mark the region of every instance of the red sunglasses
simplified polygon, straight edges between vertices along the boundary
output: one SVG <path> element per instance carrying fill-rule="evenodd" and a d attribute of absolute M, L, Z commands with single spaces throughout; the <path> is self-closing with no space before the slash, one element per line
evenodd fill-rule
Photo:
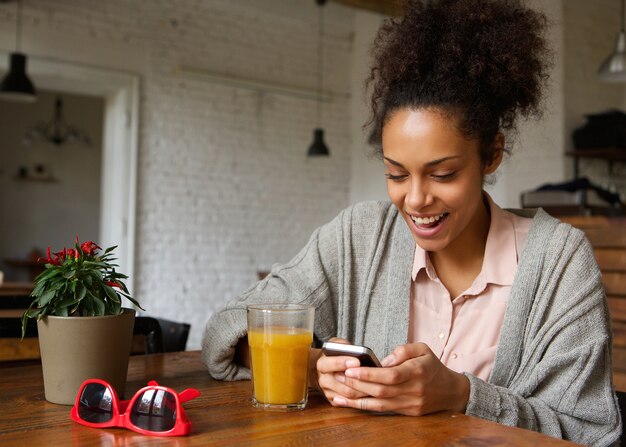
<path fill-rule="evenodd" d="M 99 379 L 88 379 L 82 384 L 71 412 L 71 416 L 74 421 L 86 426 L 95 428 L 118 427 L 126 428 L 145 435 L 160 436 L 176 436 L 187 435 L 191 428 L 191 423 L 188 419 L 181 403 L 197 398 L 201 393 L 196 389 L 190 388 L 177 393 L 171 388 L 160 386 L 154 381 L 150 381 L 147 386 L 139 390 L 130 400 L 120 401 L 115 391 L 111 385 Z"/>

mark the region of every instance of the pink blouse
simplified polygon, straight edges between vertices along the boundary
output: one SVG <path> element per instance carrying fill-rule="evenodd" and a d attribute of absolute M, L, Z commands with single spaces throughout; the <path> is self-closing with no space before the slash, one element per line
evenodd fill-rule
<path fill-rule="evenodd" d="M 484 380 L 488 380 L 492 367 L 511 287 L 517 268 L 518 261 L 525 243 L 532 219 L 520 217 L 502 209 L 487 195 L 491 213 L 491 221 L 481 271 L 467 290 L 453 299 L 440 281 L 426 251 L 416 245 L 412 276 L 410 316 L 408 341 L 426 343 L 443 364 L 457 372 L 468 372 Z"/>

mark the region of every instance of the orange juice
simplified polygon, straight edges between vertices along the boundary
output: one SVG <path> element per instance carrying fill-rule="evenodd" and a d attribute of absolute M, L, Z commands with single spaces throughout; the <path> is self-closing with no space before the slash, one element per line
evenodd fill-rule
<path fill-rule="evenodd" d="M 305 401 L 307 394 L 308 366 L 309 349 L 312 342 L 312 332 L 302 329 L 275 326 L 262 329 L 253 329 L 248 334 L 248 341 L 250 349 L 253 379 L 254 395 L 256 401 L 262 404 L 283 405 L 299 403 Z"/>

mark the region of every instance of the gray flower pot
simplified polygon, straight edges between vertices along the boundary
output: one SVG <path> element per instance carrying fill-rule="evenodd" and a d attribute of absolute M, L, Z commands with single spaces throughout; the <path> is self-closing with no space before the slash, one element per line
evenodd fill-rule
<path fill-rule="evenodd" d="M 125 308 L 120 315 L 92 317 L 70 317 L 48 316 L 38 322 L 38 330 L 44 380 L 45 398 L 50 402 L 58 404 L 73 405 L 81 384 L 87 379 L 96 378 L 109 382 L 117 392 L 121 399 L 124 394 L 132 340 L 135 315 L 135 310 Z"/>

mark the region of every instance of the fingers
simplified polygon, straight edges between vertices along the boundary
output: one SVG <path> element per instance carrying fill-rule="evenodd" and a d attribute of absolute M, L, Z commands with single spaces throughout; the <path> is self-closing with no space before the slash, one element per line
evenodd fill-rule
<path fill-rule="evenodd" d="M 338 395 L 353 398 L 359 398 L 365 396 L 365 394 L 345 384 L 345 380 L 344 371 L 349 368 L 359 367 L 360 363 L 357 359 L 347 356 L 326 356 L 322 355 L 317 361 L 316 365 L 317 373 L 317 382 L 319 387 L 326 397 L 331 403 L 334 396 Z"/>
<path fill-rule="evenodd" d="M 349 369 L 344 373 L 343 382 L 347 387 L 365 395 L 382 398 L 389 398 L 399 396 L 408 393 L 413 393 L 417 395 L 423 395 L 423 383 L 419 380 L 414 380 L 415 376 L 411 372 L 407 364 L 398 367 L 390 368 L 355 368 Z M 345 395 L 348 397 L 353 397 L 353 395 Z"/>
<path fill-rule="evenodd" d="M 328 400 L 332 402 L 332 398 L 337 395 L 354 399 L 366 396 L 368 395 L 345 384 L 342 373 L 337 373 L 335 374 L 325 374 L 320 376 L 319 381 L 320 387 Z"/>
<path fill-rule="evenodd" d="M 335 406 L 342 407 L 348 407 L 366 411 L 381 412 L 390 412 L 412 416 L 419 416 L 425 414 L 423 400 L 417 399 L 413 397 L 408 397 L 401 396 L 392 399 L 382 398 L 366 397 L 355 399 L 339 396 L 335 396 L 331 403 Z"/>
<path fill-rule="evenodd" d="M 353 368 L 361 366 L 358 359 L 352 357 L 346 356 L 325 356 L 323 355 L 318 358 L 316 366 L 319 373 L 327 373 L 342 372 L 349 368 Z"/>
<path fill-rule="evenodd" d="M 391 354 L 383 359 L 381 363 L 383 367 L 395 366 L 403 363 L 412 358 L 418 357 L 430 354 L 432 354 L 431 349 L 425 343 L 411 343 L 397 346 Z"/>

